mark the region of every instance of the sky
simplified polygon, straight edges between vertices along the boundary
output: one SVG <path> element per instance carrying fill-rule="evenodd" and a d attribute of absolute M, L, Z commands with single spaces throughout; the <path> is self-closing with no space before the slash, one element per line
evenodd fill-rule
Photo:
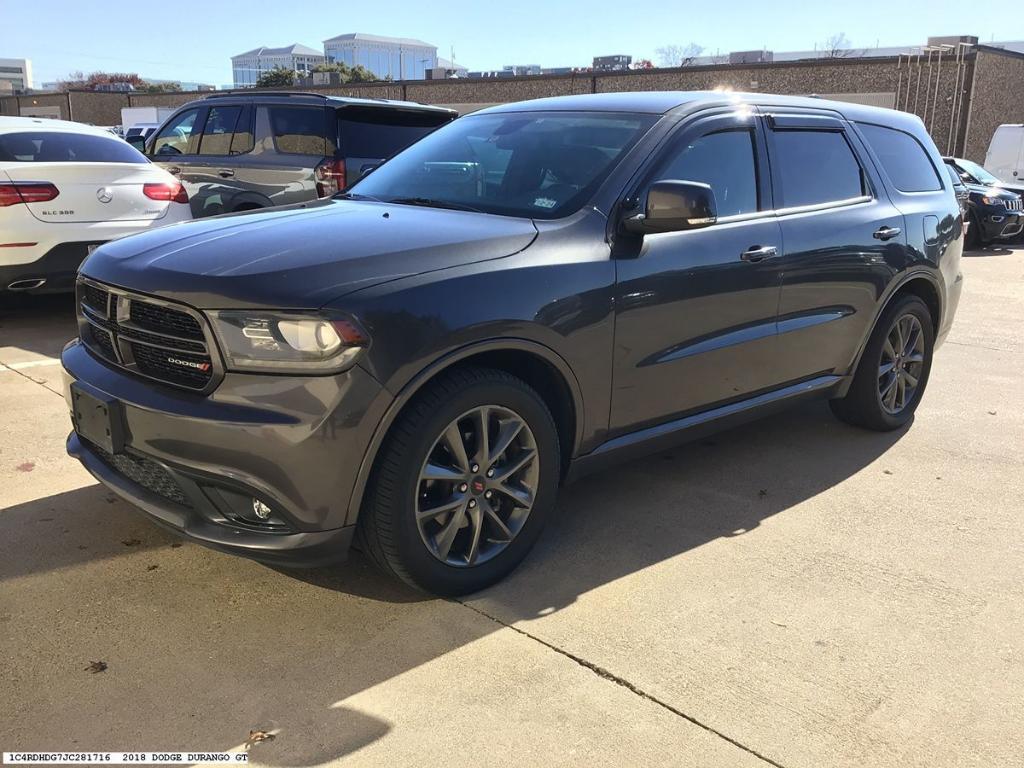
<path fill-rule="evenodd" d="M 173 4 L 102 3 L 85 0 L 49 0 L 42 4 L 20 0 L 0 0 L 0 58 L 31 58 L 35 83 L 60 79 L 74 71 L 129 71 L 148 77 L 225 85 L 231 82 L 230 56 L 264 45 L 275 47 L 298 42 L 320 50 L 324 39 L 351 32 L 418 38 L 437 45 L 439 56 L 448 58 L 453 47 L 456 61 L 472 70 L 500 69 L 505 64 L 538 64 L 542 66 L 589 66 L 594 55 L 623 54 L 655 60 L 657 47 L 697 43 L 708 54 L 738 50 L 809 50 L 842 32 L 855 48 L 923 44 L 929 35 L 975 34 L 983 41 L 1024 39 L 1024 13 L 984 13 L 960 0 L 874 0 L 807 2 L 748 0 L 691 3 L 666 0 L 641 4 L 627 0 L 388 0 L 381 2 L 226 0 L 179 0 Z"/>

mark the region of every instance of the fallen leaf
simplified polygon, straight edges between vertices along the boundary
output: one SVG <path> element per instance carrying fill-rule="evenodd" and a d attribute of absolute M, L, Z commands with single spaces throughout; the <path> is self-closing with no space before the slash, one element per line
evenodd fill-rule
<path fill-rule="evenodd" d="M 121 541 L 124 546 L 129 547 L 141 545 L 141 540 L 134 538 L 130 538 Z"/>
<path fill-rule="evenodd" d="M 171 543 L 171 548 L 179 548 L 182 546 L 182 542 L 178 541 L 176 541 Z"/>
<path fill-rule="evenodd" d="M 35 467 L 35 463 L 30 461 L 26 461 L 16 466 L 16 470 L 20 472 L 31 472 Z"/>
<path fill-rule="evenodd" d="M 893 474 L 892 471 L 888 470 L 885 470 L 884 469 L 883 474 L 887 475 L 891 475 Z"/>
<path fill-rule="evenodd" d="M 244 746 L 247 750 L 254 745 L 261 742 L 274 740 L 275 735 L 263 730 L 254 730 L 249 731 L 249 737 Z"/>
<path fill-rule="evenodd" d="M 106 671 L 108 667 L 107 663 L 103 661 L 91 661 L 84 671 L 88 671 L 94 674 Z"/>
<path fill-rule="evenodd" d="M 147 566 L 147 571 L 153 571 L 159 568 L 159 565 L 155 564 L 154 564 Z"/>
<path fill-rule="evenodd" d="M 772 624 L 783 628 L 787 628 L 788 625 L 774 620 L 770 620 Z"/>
<path fill-rule="evenodd" d="M 993 416 L 997 414 L 997 412 L 995 411 L 988 411 L 988 414 Z"/>

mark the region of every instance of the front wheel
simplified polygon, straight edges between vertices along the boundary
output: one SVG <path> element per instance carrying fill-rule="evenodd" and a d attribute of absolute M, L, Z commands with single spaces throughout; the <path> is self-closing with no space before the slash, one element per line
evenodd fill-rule
<path fill-rule="evenodd" d="M 895 430 L 908 422 L 919 404 L 929 377 L 934 346 L 934 328 L 931 314 L 926 304 L 916 296 L 908 295 L 896 300 L 883 314 L 866 346 L 847 396 L 829 402 L 836 416 L 847 423 L 878 431 Z"/>
<path fill-rule="evenodd" d="M 479 368 L 453 370 L 427 386 L 400 416 L 383 445 L 360 516 L 359 533 L 363 548 L 383 570 L 424 591 L 442 595 L 458 595 L 477 591 L 503 578 L 519 564 L 535 543 L 554 505 L 560 471 L 559 440 L 553 419 L 543 400 L 526 383 L 503 371 Z"/>

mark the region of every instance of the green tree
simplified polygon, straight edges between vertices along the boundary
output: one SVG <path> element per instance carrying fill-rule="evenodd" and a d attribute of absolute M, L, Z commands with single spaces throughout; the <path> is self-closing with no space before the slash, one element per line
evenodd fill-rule
<path fill-rule="evenodd" d="M 294 70 L 281 67 L 277 67 L 260 75 L 255 86 L 261 88 L 286 87 L 291 87 L 295 85 L 296 75 Z"/>
<path fill-rule="evenodd" d="M 338 73 L 341 83 L 359 83 L 376 82 L 380 79 L 361 64 L 354 67 L 350 67 L 343 62 L 325 62 L 317 65 L 312 71 L 315 73 Z"/>

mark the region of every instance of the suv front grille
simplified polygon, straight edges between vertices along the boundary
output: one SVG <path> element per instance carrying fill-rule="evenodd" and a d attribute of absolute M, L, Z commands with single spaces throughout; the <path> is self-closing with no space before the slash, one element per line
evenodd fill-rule
<path fill-rule="evenodd" d="M 112 469 L 141 487 L 181 506 L 188 508 L 192 506 L 182 489 L 169 472 L 156 462 L 146 457 L 135 454 L 111 454 L 91 442 L 87 445 L 100 459 Z"/>
<path fill-rule="evenodd" d="M 93 352 L 105 360 L 142 376 L 175 386 L 195 391 L 209 391 L 216 384 L 217 366 L 213 343 L 205 328 L 205 323 L 199 313 L 188 308 L 80 278 L 78 285 L 78 304 L 81 339 Z"/>
<path fill-rule="evenodd" d="M 1007 210 L 1012 211 L 1018 212 L 1024 210 L 1024 201 L 1020 198 L 1005 201 L 1005 206 Z"/>

